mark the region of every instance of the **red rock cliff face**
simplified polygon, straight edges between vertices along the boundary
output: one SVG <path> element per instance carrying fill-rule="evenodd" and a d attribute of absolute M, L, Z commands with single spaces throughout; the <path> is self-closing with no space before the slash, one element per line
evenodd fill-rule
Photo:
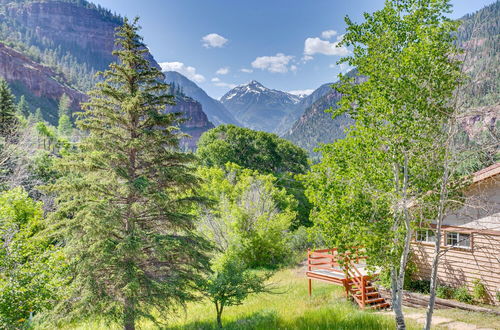
<path fill-rule="evenodd" d="M 41 65 L 31 60 L 22 54 L 0 43 L 0 75 L 10 83 L 17 82 L 22 84 L 32 92 L 35 96 L 58 100 L 63 93 L 67 94 L 72 101 L 72 108 L 77 109 L 80 102 L 86 100 L 86 95 L 64 84 L 64 78 L 49 68 Z"/>
<path fill-rule="evenodd" d="M 73 49 L 72 53 L 83 53 L 87 58 L 92 57 L 92 63 L 96 62 L 100 63 L 95 69 L 100 70 L 107 69 L 108 64 L 115 60 L 112 52 L 114 48 L 115 30 L 122 23 L 119 18 L 106 17 L 97 10 L 76 5 L 71 3 L 55 1 L 47 2 L 33 2 L 20 5 L 7 7 L 6 15 L 28 29 L 33 31 L 37 37 L 52 41 L 55 47 L 62 44 L 64 49 Z M 148 58 L 153 65 L 160 68 L 152 56 L 148 54 Z"/>
<path fill-rule="evenodd" d="M 46 38 L 53 41 L 56 45 L 62 43 L 69 45 L 75 45 L 102 58 L 105 61 L 111 62 L 113 58 L 111 54 L 114 46 L 114 31 L 118 24 L 112 21 L 104 20 L 100 13 L 95 10 L 90 9 L 63 2 L 52 1 L 50 2 L 38 2 L 28 3 L 18 7 L 10 7 L 7 11 L 7 15 L 14 19 L 24 26 L 35 31 L 38 37 Z"/>
<path fill-rule="evenodd" d="M 183 117 L 187 119 L 181 126 L 181 130 L 192 137 L 182 142 L 190 149 L 195 149 L 197 141 L 204 132 L 214 127 L 214 125 L 208 120 L 207 116 L 203 111 L 200 103 L 188 97 L 175 97 L 176 106 L 167 106 L 167 112 L 180 112 L 184 114 Z"/>

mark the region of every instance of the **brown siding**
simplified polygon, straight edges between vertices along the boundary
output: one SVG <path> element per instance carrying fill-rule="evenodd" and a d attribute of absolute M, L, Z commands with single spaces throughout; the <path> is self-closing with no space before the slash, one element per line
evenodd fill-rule
<path fill-rule="evenodd" d="M 443 246 L 442 250 L 449 249 L 441 256 L 438 272 L 438 284 L 456 287 L 466 285 L 472 290 L 473 285 L 472 280 L 479 279 L 485 285 L 489 295 L 490 302 L 500 304 L 496 299 L 496 292 L 500 290 L 500 236 L 475 232 L 472 235 L 472 249 L 451 248 Z M 428 244 L 414 243 L 412 246 L 412 257 L 417 266 L 418 271 L 415 277 L 418 279 L 430 279 L 432 261 L 434 254 L 434 245 Z"/>

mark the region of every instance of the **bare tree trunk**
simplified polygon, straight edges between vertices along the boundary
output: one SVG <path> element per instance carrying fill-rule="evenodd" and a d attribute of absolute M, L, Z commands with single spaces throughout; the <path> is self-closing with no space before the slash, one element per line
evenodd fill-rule
<path fill-rule="evenodd" d="M 124 309 L 123 322 L 124 330 L 135 330 L 135 308 L 134 303 L 129 299 L 131 298 L 125 298 Z"/>

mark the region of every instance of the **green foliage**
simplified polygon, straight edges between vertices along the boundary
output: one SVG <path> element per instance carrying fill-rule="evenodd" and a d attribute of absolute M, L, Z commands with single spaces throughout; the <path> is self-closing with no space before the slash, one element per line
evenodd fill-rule
<path fill-rule="evenodd" d="M 272 273 L 266 273 L 260 274 L 255 271 L 249 270 L 243 261 L 230 255 L 226 255 L 215 262 L 213 269 L 213 273 L 208 277 L 198 283 L 198 286 L 204 296 L 208 298 L 215 305 L 217 318 L 217 324 L 222 329 L 222 314 L 225 307 L 241 305 L 246 298 L 251 294 L 270 292 L 269 288 L 264 282 L 271 277 Z"/>
<path fill-rule="evenodd" d="M 484 284 L 480 279 L 476 279 L 472 281 L 473 285 L 473 290 L 472 295 L 475 300 L 483 303 L 487 302 L 489 298 L 488 293 Z"/>
<path fill-rule="evenodd" d="M 310 225 L 309 216 L 311 205 L 305 196 L 303 184 L 295 179 L 295 174 L 304 173 L 309 168 L 307 154 L 304 150 L 281 138 L 274 134 L 239 127 L 232 125 L 221 125 L 204 133 L 198 142 L 198 148 L 196 153 L 202 164 L 206 166 L 215 166 L 223 168 L 229 161 L 245 168 L 256 170 L 262 173 L 269 173 L 278 178 L 278 185 L 284 188 L 299 201 L 297 225 Z"/>
<path fill-rule="evenodd" d="M 497 290 L 496 293 L 496 299 L 499 303 L 500 301 L 500 290 Z"/>
<path fill-rule="evenodd" d="M 62 274 L 65 266 L 60 251 L 48 240 L 36 236 L 44 227 L 42 217 L 42 203 L 31 200 L 22 188 L 16 188 L 12 190 L 0 193 L 0 238 L 3 248 L 0 252 L 0 328 L 7 329 L 17 329 L 25 327 L 33 315 L 51 308 L 55 300 L 58 299 L 59 287 L 64 283 Z"/>
<path fill-rule="evenodd" d="M 37 124 L 39 122 L 43 122 L 44 120 L 43 115 L 40 108 L 35 109 L 34 120 Z"/>
<path fill-rule="evenodd" d="M 85 111 L 79 114 L 78 128 L 89 133 L 79 144 L 76 152 L 65 154 L 55 165 L 61 176 L 55 183 L 47 187 L 47 191 L 56 195 L 56 211 L 49 217 L 55 229 L 54 236 L 64 238 L 64 251 L 69 256 L 72 275 L 66 299 L 56 306 L 50 316 L 54 323 L 98 317 L 131 329 L 140 318 L 148 318 L 154 321 L 158 315 L 166 315 L 180 304 L 192 298 L 192 285 L 208 267 L 207 252 L 209 247 L 205 240 L 194 233 L 194 219 L 190 211 L 200 199 L 195 195 L 198 183 L 192 164 L 194 155 L 179 152 L 179 141 L 183 136 L 178 129 L 180 117 L 174 113 L 164 113 L 165 106 L 172 103 L 162 73 L 150 64 L 146 56 L 147 50 L 138 33 L 137 21 L 126 21 L 117 31 L 116 49 L 113 53 L 118 59 L 103 74 L 104 79 L 90 94 L 90 101 L 83 105 Z"/>
<path fill-rule="evenodd" d="M 0 137 L 9 137 L 12 133 L 17 121 L 16 118 L 16 109 L 14 101 L 15 99 L 14 95 L 13 95 L 7 82 L 2 78 L 0 78 Z"/>
<path fill-rule="evenodd" d="M 453 297 L 455 299 L 461 302 L 468 303 L 472 303 L 473 301 L 473 297 L 469 292 L 467 286 L 462 286 L 454 290 Z"/>
<path fill-rule="evenodd" d="M 438 285 L 436 289 L 436 296 L 443 299 L 450 299 L 454 298 L 455 294 L 455 289 L 451 287 Z"/>
<path fill-rule="evenodd" d="M 65 94 L 62 94 L 62 96 L 60 98 L 58 106 L 58 110 L 59 118 L 63 117 L 64 116 L 70 116 L 70 111 L 71 101 L 69 97 Z"/>
<path fill-rule="evenodd" d="M 421 198 L 424 192 L 436 190 L 443 160 L 444 148 L 440 148 L 443 128 L 451 112 L 450 99 L 459 79 L 458 63 L 449 56 L 456 53 L 450 33 L 457 25 L 443 16 L 449 7 L 447 1 L 408 1 L 388 1 L 383 9 L 371 14 L 365 14 L 365 22 L 357 24 L 346 18 L 347 32 L 341 44 L 354 47 L 353 56 L 345 58 L 340 61 L 358 69 L 359 75 L 366 78 L 362 80 L 343 75 L 336 89 L 343 94 L 339 108 L 334 111 L 334 117 L 347 112 L 357 123 L 348 131 L 346 139 L 321 147 L 323 158 L 320 164 L 313 166 L 311 173 L 306 176 L 307 188 L 306 193 L 316 208 L 314 219 L 323 232 L 327 245 L 347 249 L 351 246 L 365 246 L 371 262 L 393 268 L 400 263 L 404 247 L 409 240 L 412 221 L 416 220 L 417 214 L 411 214 L 405 207 L 408 200 Z"/>
<path fill-rule="evenodd" d="M 64 114 L 59 118 L 58 129 L 58 133 L 63 136 L 67 136 L 71 135 L 73 129 L 71 121 L 68 115 Z"/>
<path fill-rule="evenodd" d="M 55 168 L 55 160 L 54 156 L 49 151 L 41 150 L 36 153 L 33 159 L 33 162 L 30 169 L 32 174 L 35 179 L 43 184 L 53 183 L 58 177 L 58 173 Z"/>
<path fill-rule="evenodd" d="M 204 133 L 198 142 L 197 156 L 198 156 L 203 165 L 223 167 L 226 163 L 231 162 L 239 165 L 245 168 L 256 170 L 263 173 L 269 173 L 280 174 L 289 172 L 294 173 L 305 173 L 308 167 L 306 152 L 288 141 L 280 138 L 275 134 L 252 130 L 231 125 L 221 125 Z"/>
<path fill-rule="evenodd" d="M 28 118 L 31 113 L 29 104 L 27 103 L 24 95 L 22 95 L 19 100 L 18 104 L 17 105 L 17 110 L 18 114 L 24 117 L 24 118 Z"/>
<path fill-rule="evenodd" d="M 283 189 L 276 186 L 277 179 L 270 174 L 262 174 L 257 171 L 243 168 L 235 164 L 228 163 L 224 169 L 216 167 L 199 167 L 198 172 L 199 176 L 203 179 L 202 190 L 203 195 L 214 202 L 214 209 L 201 209 L 202 224 L 200 231 L 206 234 L 211 241 L 215 241 L 215 244 L 219 251 L 225 251 L 230 249 L 234 256 L 241 258 L 251 267 L 261 267 L 276 268 L 283 264 L 290 255 L 287 245 L 287 235 L 296 218 L 297 201 Z"/>
<path fill-rule="evenodd" d="M 430 290 L 430 281 L 428 280 L 416 280 L 410 279 L 407 281 L 405 281 L 405 285 L 406 283 L 407 285 L 405 289 L 415 292 L 417 292 L 425 294 L 429 294 Z"/>
<path fill-rule="evenodd" d="M 331 120 L 331 115 L 328 110 L 337 108 L 341 95 L 335 91 L 331 91 L 319 99 L 303 112 L 305 120 L 298 120 L 291 129 L 283 135 L 284 138 L 294 143 L 294 144 L 307 150 L 312 158 L 320 158 L 320 154 L 315 149 L 320 145 L 326 143 L 331 143 L 338 139 L 344 138 L 346 129 L 353 124 L 353 120 L 346 115 L 338 116 L 335 120 Z"/>

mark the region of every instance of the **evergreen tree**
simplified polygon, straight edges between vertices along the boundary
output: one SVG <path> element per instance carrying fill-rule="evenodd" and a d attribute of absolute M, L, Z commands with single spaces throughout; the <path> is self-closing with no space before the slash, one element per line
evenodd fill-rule
<path fill-rule="evenodd" d="M 58 123 L 58 131 L 60 135 L 67 136 L 71 135 L 72 129 L 73 128 L 72 125 L 71 121 L 68 115 L 64 114 L 65 115 L 60 116 Z"/>
<path fill-rule="evenodd" d="M 43 122 L 44 120 L 42 112 L 40 108 L 37 108 L 35 111 L 34 118 L 35 122 Z"/>
<path fill-rule="evenodd" d="M 53 315 L 56 320 L 73 320 L 100 316 L 112 322 L 120 322 L 125 329 L 134 329 L 136 320 L 143 317 L 153 320 L 159 315 L 163 316 L 173 308 L 191 298 L 190 287 L 207 268 L 207 243 L 194 233 L 193 203 L 201 200 L 191 193 L 197 190 L 198 180 L 191 165 L 194 155 L 179 152 L 179 142 L 183 134 L 178 130 L 179 114 L 164 112 L 166 104 L 172 104 L 172 97 L 167 95 L 168 87 L 161 72 L 150 64 L 145 57 L 147 50 L 137 32 L 139 28 L 136 19 L 131 23 L 127 19 L 117 32 L 117 50 L 113 53 L 119 59 L 103 73 L 103 79 L 90 94 L 90 101 L 83 105 L 84 112 L 79 115 L 78 127 L 90 133 L 79 145 L 79 151 L 63 157 L 57 165 L 64 175 L 47 190 L 57 194 L 57 209 L 51 216 L 57 235 L 64 237 L 66 254 L 71 257 L 69 262 L 74 272 L 67 299 L 56 307 Z"/>
<path fill-rule="evenodd" d="M 28 103 L 26 102 L 25 97 L 26 96 L 22 95 L 19 100 L 17 107 L 18 114 L 24 117 L 24 118 L 28 118 L 30 114 L 30 107 Z"/>
<path fill-rule="evenodd" d="M 58 108 L 59 117 L 61 117 L 64 115 L 70 116 L 70 109 L 71 101 L 69 97 L 65 94 L 63 93 L 60 98 Z"/>
<path fill-rule="evenodd" d="M 0 137 L 6 137 L 10 136 L 17 121 L 16 118 L 16 109 L 14 101 L 15 99 L 12 93 L 8 84 L 4 79 L 0 78 Z"/>

